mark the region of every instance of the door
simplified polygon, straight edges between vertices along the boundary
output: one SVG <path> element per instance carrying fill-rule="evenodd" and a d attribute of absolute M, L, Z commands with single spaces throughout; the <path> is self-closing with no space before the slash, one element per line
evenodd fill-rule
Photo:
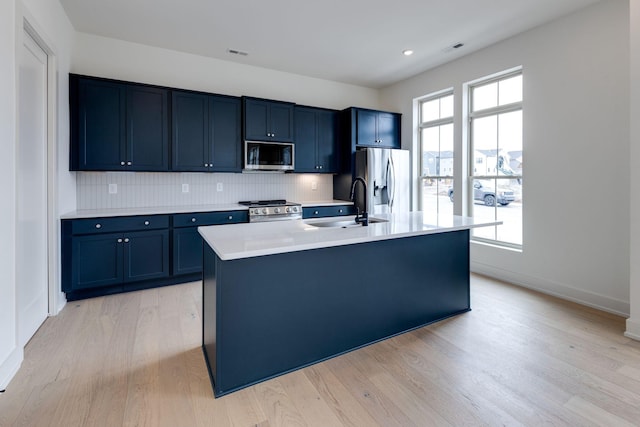
<path fill-rule="evenodd" d="M 320 111 L 318 114 L 318 128 L 317 151 L 317 156 L 320 172 L 329 173 L 337 173 L 337 164 L 336 157 L 337 149 L 336 145 L 337 141 L 336 137 L 337 119 L 337 113 L 329 111 Z"/>
<path fill-rule="evenodd" d="M 168 151 L 169 128 L 168 119 L 168 90 L 135 85 L 128 85 L 127 90 L 127 151 L 126 155 L 127 169 L 135 171 L 169 171 Z"/>
<path fill-rule="evenodd" d="M 121 84 L 88 79 L 80 79 L 78 86 L 79 95 L 78 128 L 78 167 L 82 170 L 126 170 L 126 131 L 125 127 L 126 107 L 126 86 Z"/>
<path fill-rule="evenodd" d="M 213 166 L 213 171 L 232 172 L 240 172 L 242 168 L 241 119 L 241 105 L 239 99 L 218 97 L 210 97 L 209 111 L 210 115 L 209 119 L 211 140 L 211 155 L 209 159 Z"/>
<path fill-rule="evenodd" d="M 48 84 L 47 80 L 48 64 L 47 55 L 28 33 L 24 31 L 19 64 L 18 109 L 18 133 L 16 184 L 17 198 L 16 233 L 16 277 L 18 312 L 18 336 L 20 345 L 25 345 L 48 316 L 48 271 L 47 184 L 48 180 L 47 157 Z"/>
<path fill-rule="evenodd" d="M 169 230 L 158 230 L 152 231 L 131 232 L 125 233 L 124 244 L 124 251 L 125 267 L 124 278 L 125 282 L 129 282 L 162 278 L 169 276 Z"/>
<path fill-rule="evenodd" d="M 204 95 L 177 91 L 172 91 L 172 171 L 209 171 L 210 158 L 209 151 L 209 125 L 208 96 Z"/>
<path fill-rule="evenodd" d="M 317 145 L 316 112 L 314 110 L 303 108 L 296 108 L 295 113 L 295 172 L 318 172 L 318 166 L 316 149 Z"/>
<path fill-rule="evenodd" d="M 73 237 L 71 258 L 73 267 L 70 290 L 90 289 L 120 284 L 123 280 L 124 270 L 123 256 L 124 244 L 124 238 L 122 234 L 104 234 Z"/>
<path fill-rule="evenodd" d="M 198 273 L 202 271 L 202 267 L 203 241 L 196 227 L 186 227 L 184 228 L 178 228 L 173 230 L 173 274 L 177 275 L 194 273 Z"/>

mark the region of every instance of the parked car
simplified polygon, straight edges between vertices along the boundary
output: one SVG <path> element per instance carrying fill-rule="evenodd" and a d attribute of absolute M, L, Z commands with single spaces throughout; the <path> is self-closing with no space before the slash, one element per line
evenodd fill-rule
<path fill-rule="evenodd" d="M 499 189 L 497 193 L 493 187 L 483 186 L 481 182 L 475 179 L 473 184 L 474 190 L 474 200 L 483 201 L 486 206 L 495 206 L 496 202 L 504 207 L 515 200 L 514 192 L 510 190 L 503 190 Z M 448 191 L 448 196 L 453 203 L 453 189 L 451 186 Z"/>

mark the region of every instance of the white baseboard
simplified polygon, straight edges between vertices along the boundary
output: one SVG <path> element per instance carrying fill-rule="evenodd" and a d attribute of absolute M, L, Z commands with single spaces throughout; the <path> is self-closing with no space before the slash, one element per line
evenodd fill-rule
<path fill-rule="evenodd" d="M 5 390 L 8 385 L 19 369 L 23 360 L 24 353 L 22 348 L 16 347 L 9 355 L 5 360 L 0 363 L 0 390 Z"/>
<path fill-rule="evenodd" d="M 630 309 L 630 303 L 587 291 L 575 288 L 568 285 L 544 279 L 494 267 L 494 266 L 476 262 L 471 262 L 471 271 L 477 273 L 501 280 L 557 297 L 624 317 L 629 317 Z"/>
<path fill-rule="evenodd" d="M 640 341 L 640 321 L 639 321 L 629 318 L 626 322 L 626 330 L 624 334 L 627 337 L 636 340 Z"/>

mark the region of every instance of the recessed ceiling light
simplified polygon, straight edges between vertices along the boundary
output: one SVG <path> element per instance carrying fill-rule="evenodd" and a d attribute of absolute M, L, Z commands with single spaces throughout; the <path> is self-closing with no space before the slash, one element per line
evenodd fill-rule
<path fill-rule="evenodd" d="M 414 51 L 410 49 L 406 49 L 402 51 L 403 55 L 408 56 L 412 55 L 414 52 Z"/>

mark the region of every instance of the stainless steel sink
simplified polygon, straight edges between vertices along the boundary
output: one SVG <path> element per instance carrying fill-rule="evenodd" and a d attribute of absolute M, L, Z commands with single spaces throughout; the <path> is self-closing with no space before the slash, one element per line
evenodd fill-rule
<path fill-rule="evenodd" d="M 363 224 L 356 223 L 354 219 L 348 220 L 334 220 L 328 221 L 307 223 L 309 225 L 317 227 L 330 228 L 342 228 L 361 227 Z M 369 217 L 369 224 L 380 223 L 388 222 L 388 220 L 373 217 Z"/>

